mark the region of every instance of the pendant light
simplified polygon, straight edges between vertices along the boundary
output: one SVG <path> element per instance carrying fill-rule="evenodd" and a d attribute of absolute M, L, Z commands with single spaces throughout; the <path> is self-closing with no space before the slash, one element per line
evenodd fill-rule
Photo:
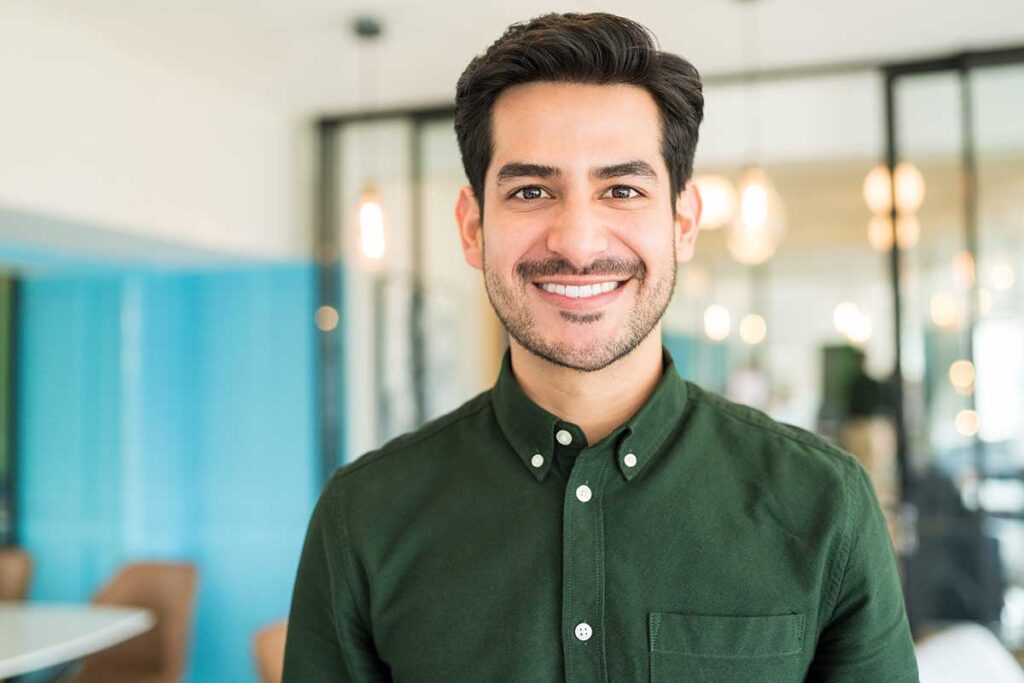
<path fill-rule="evenodd" d="M 371 176 L 364 186 L 357 205 L 357 212 L 359 233 L 358 240 L 360 259 L 364 266 L 372 270 L 381 268 L 387 252 L 386 221 L 382 202 L 371 172 Z M 353 31 L 361 45 L 360 56 L 365 52 L 369 55 L 366 60 L 370 64 L 363 64 L 360 73 L 363 78 L 362 93 L 365 101 L 375 105 L 376 55 L 374 44 L 382 34 L 382 23 L 373 16 L 358 16 L 353 23 Z M 375 164 L 377 157 L 371 140 L 375 133 L 371 130 L 365 132 L 362 156 L 366 163 Z"/>
<path fill-rule="evenodd" d="M 900 162 L 895 169 L 895 187 L 897 216 L 895 240 L 900 250 L 911 250 L 920 240 L 921 226 L 916 214 L 923 202 L 926 190 L 925 182 L 921 171 L 912 162 Z M 872 168 L 865 177 L 862 187 L 864 201 L 873 214 L 868 223 L 867 234 L 869 244 L 878 252 L 888 252 L 893 246 L 893 230 L 890 216 L 892 208 L 892 184 L 888 166 L 880 164 Z"/>
<path fill-rule="evenodd" d="M 726 246 L 735 260 L 746 265 L 756 265 L 768 261 L 775 253 L 784 235 L 784 207 L 767 173 L 761 168 L 751 167 L 744 172 L 739 185 L 739 209 L 728 229 Z"/>
<path fill-rule="evenodd" d="M 716 230 L 726 225 L 732 221 L 735 214 L 737 203 L 736 191 L 728 178 L 722 175 L 710 174 L 698 174 L 693 176 L 693 182 L 698 188 L 702 201 L 702 210 L 699 226 L 700 230 Z"/>
<path fill-rule="evenodd" d="M 750 160 L 759 157 L 759 107 L 753 107 L 749 101 L 746 109 L 749 113 L 748 149 L 747 153 L 748 165 L 741 177 L 738 189 L 738 208 L 727 229 L 726 245 L 734 260 L 746 265 L 756 265 L 764 263 L 773 257 L 784 236 L 785 228 L 785 214 L 783 204 L 766 170 Z M 745 11 L 743 47 L 748 54 L 746 69 L 750 75 L 757 66 L 756 50 L 758 37 L 756 27 L 755 0 L 737 0 L 743 4 L 752 6 Z M 754 90 L 753 76 L 747 78 L 746 92 L 748 99 Z"/>

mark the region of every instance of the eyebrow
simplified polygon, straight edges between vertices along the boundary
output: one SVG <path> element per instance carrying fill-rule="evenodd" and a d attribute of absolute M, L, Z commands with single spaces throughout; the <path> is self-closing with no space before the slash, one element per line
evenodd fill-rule
<path fill-rule="evenodd" d="M 654 168 L 646 162 L 641 160 L 635 160 L 626 162 L 593 168 L 589 173 L 590 177 L 595 180 L 602 180 L 630 176 L 654 178 L 658 177 Z M 500 185 L 515 179 L 524 177 L 545 178 L 560 177 L 561 172 L 558 168 L 541 164 L 521 162 L 509 162 L 501 167 L 498 172 L 496 182 Z"/>
<path fill-rule="evenodd" d="M 499 170 L 497 176 L 497 184 L 499 185 L 517 178 L 528 177 L 546 178 L 555 177 L 559 177 L 561 174 L 560 170 L 554 167 L 539 164 L 519 162 L 511 162 L 502 166 Z"/>
<path fill-rule="evenodd" d="M 646 162 L 639 160 L 635 160 L 622 163 L 591 169 L 590 174 L 591 178 L 598 180 L 603 180 L 627 176 L 637 176 L 642 177 L 657 178 L 657 174 L 654 168 Z"/>

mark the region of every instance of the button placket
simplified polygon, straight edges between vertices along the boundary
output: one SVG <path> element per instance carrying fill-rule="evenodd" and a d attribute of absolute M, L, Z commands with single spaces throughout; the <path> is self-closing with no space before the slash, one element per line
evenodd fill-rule
<path fill-rule="evenodd" d="M 585 449 L 576 456 L 563 499 L 563 640 L 567 681 L 604 681 L 606 677 L 603 636 L 604 616 L 604 567 L 602 487 L 609 466 L 613 464 L 613 454 L 608 452 L 589 452 Z"/>

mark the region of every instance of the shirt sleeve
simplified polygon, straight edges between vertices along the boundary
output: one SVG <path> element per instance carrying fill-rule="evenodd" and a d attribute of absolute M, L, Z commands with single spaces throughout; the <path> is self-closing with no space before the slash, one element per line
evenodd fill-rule
<path fill-rule="evenodd" d="M 917 682 L 919 678 L 915 652 L 907 618 L 899 572 L 886 522 L 870 479 L 864 469 L 857 463 L 856 474 L 848 478 L 848 530 L 846 536 L 849 549 L 832 613 L 821 634 L 807 680 L 834 682 L 886 681 L 892 683 Z"/>
<path fill-rule="evenodd" d="M 358 683 L 390 680 L 388 669 L 377 656 L 370 632 L 360 615 L 350 584 L 352 579 L 347 555 L 349 551 L 336 498 L 338 481 L 332 479 L 325 488 L 313 511 L 303 546 L 293 592 L 287 631 L 282 683 Z"/>

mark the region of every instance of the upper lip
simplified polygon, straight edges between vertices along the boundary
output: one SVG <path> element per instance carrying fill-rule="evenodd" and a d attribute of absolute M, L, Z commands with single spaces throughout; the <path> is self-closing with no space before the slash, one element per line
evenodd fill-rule
<path fill-rule="evenodd" d="M 533 284 L 557 284 L 579 286 L 598 284 L 606 282 L 622 282 L 629 279 L 629 277 L 614 276 L 608 276 L 596 278 L 592 277 L 583 278 L 583 277 L 562 276 L 562 277 L 535 280 Z"/>

